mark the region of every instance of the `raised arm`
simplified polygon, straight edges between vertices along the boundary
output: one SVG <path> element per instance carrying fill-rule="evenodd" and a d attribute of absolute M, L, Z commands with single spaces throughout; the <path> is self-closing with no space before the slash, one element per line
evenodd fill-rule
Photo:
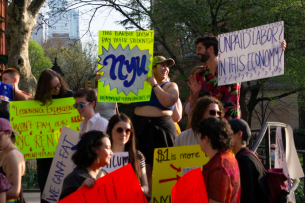
<path fill-rule="evenodd" d="M 177 101 L 179 97 L 179 92 L 178 87 L 176 83 L 171 82 L 163 87 L 165 89 L 162 89 L 159 85 L 155 86 L 157 83 L 157 82 L 154 77 L 148 77 L 147 80 L 151 85 L 159 102 L 165 107 L 170 107 L 174 105 Z"/>

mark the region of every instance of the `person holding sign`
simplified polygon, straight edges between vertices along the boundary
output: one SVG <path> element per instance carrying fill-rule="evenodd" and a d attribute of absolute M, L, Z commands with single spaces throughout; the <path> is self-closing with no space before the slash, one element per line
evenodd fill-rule
<path fill-rule="evenodd" d="M 141 184 L 142 191 L 146 194 L 148 193 L 148 186 L 146 174 L 145 161 L 145 157 L 140 151 L 136 150 L 136 138 L 133 126 L 131 121 L 129 117 L 124 114 L 119 114 L 111 117 L 108 124 L 107 133 L 110 137 L 112 148 L 113 153 L 124 152 L 128 152 L 129 158 L 129 162 L 132 166 L 138 179 Z"/>
<path fill-rule="evenodd" d="M 94 110 L 96 104 L 97 98 L 96 94 L 94 90 L 90 88 L 81 88 L 81 89 L 74 93 L 73 96 L 75 100 L 74 108 L 78 110 L 79 114 L 85 119 L 80 123 L 80 131 L 79 135 L 80 137 L 85 133 L 91 130 L 98 130 L 106 133 L 108 122 L 105 118 L 101 117 L 99 113 L 95 113 Z"/>
<path fill-rule="evenodd" d="M 64 98 L 73 96 L 73 91 L 69 90 L 66 84 L 60 75 L 56 72 L 51 69 L 45 69 L 41 74 L 38 80 L 38 82 L 34 99 L 40 101 L 43 105 L 47 105 L 51 103 L 52 103 L 52 99 Z M 53 158 L 45 158 L 43 159 L 37 159 L 37 163 L 38 181 L 41 194 L 43 193 L 45 185 L 52 162 Z M 41 200 L 42 203 L 48 203 L 48 202 L 42 199 Z"/>
<path fill-rule="evenodd" d="M 9 122 L 5 118 L 0 118 L 0 170 L 0 174 L 4 175 L 8 180 L 11 186 L 11 187 L 6 193 L 6 202 L 16 203 L 20 201 L 20 193 L 22 190 L 22 177 L 25 172 L 25 162 L 23 154 L 19 150 L 14 144 L 15 140 L 15 136 L 14 133 L 18 135 L 18 133 L 13 130 Z"/>
<path fill-rule="evenodd" d="M 190 98 L 190 102 L 191 110 L 193 110 L 197 101 L 200 96 L 200 92 L 203 95 L 210 95 L 218 99 L 223 103 L 225 113 L 224 117 L 228 120 L 232 118 L 240 118 L 239 100 L 240 96 L 240 83 L 238 83 L 222 86 L 218 86 L 217 82 L 218 74 L 218 38 L 212 35 L 207 35 L 209 36 L 198 37 L 196 41 L 197 47 L 196 53 L 198 56 L 200 61 L 207 64 L 204 68 L 200 69 L 195 75 L 191 75 L 187 83 L 191 90 Z"/>
<path fill-rule="evenodd" d="M 194 132 L 201 120 L 210 117 L 223 117 L 223 107 L 220 101 L 217 99 L 211 96 L 204 96 L 199 99 L 197 103 L 191 116 L 191 124 L 189 124 L 193 127 L 184 131 L 177 136 L 175 140 L 175 146 L 180 146 L 195 145 L 199 144 L 198 139 Z"/>
<path fill-rule="evenodd" d="M 191 75 L 187 83 L 191 89 L 191 93 L 189 98 L 191 102 L 190 105 L 192 111 L 198 99 L 202 95 L 210 95 L 215 97 L 223 103 L 225 113 L 225 117 L 228 121 L 233 118 L 240 118 L 240 110 L 239 105 L 240 93 L 240 89 L 241 83 L 236 83 L 222 86 L 218 86 L 218 38 L 212 35 L 206 35 L 208 36 L 198 37 L 196 41 L 197 47 L 196 55 L 197 54 L 200 61 L 207 64 L 198 72 L 197 72 L 195 76 Z M 287 45 L 284 39 L 281 44 L 284 51 Z"/>
<path fill-rule="evenodd" d="M 135 103 L 134 115 L 131 122 L 134 124 L 135 132 L 138 137 L 138 148 L 144 155 L 146 159 L 146 163 L 147 177 L 150 190 L 148 194 L 152 193 L 151 192 L 153 155 L 155 148 L 168 147 L 173 146 L 176 135 L 176 127 L 171 117 L 175 104 L 179 97 L 179 93 L 177 84 L 172 82 L 168 82 L 169 67 L 175 64 L 174 60 L 170 58 L 168 59 L 162 56 L 155 56 L 153 59 L 153 76 L 146 79 L 151 84 L 152 88 L 151 99 L 147 102 L 141 102 Z"/>
<path fill-rule="evenodd" d="M 14 88 L 15 98 L 14 100 L 17 101 L 31 100 L 33 99 L 30 94 L 27 93 L 19 89 L 18 85 L 20 80 L 20 74 L 18 70 L 14 68 L 9 68 L 5 70 L 4 70 L 2 74 L 2 82 L 9 84 L 12 84 Z"/>
<path fill-rule="evenodd" d="M 206 153 L 210 159 L 210 160 L 207 164 L 203 166 L 202 174 L 204 179 L 208 197 L 210 203 L 240 203 L 240 174 L 238 164 L 236 159 L 230 152 L 233 146 L 232 135 L 233 133 L 228 122 L 222 117 L 218 118 L 214 117 L 209 117 L 209 118 L 202 120 L 197 127 L 195 131 L 199 136 L 199 143 L 202 151 Z"/>
<path fill-rule="evenodd" d="M 80 188 L 84 186 L 91 188 L 95 183 L 97 179 L 107 174 L 101 172 L 99 177 L 100 168 L 106 165 L 109 165 L 112 154 L 111 143 L 108 135 L 100 131 L 94 130 L 87 132 L 83 135 L 78 144 L 75 152 L 72 157 L 72 160 L 76 166 L 76 167 L 64 180 L 61 194 L 59 200 L 63 199 L 74 192 Z"/>

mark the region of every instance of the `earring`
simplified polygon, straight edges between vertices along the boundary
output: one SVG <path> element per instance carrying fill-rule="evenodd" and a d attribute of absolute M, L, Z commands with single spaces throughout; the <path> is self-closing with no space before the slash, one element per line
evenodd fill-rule
<path fill-rule="evenodd" d="M 99 157 L 97 157 L 96 164 L 99 164 L 100 162 Z"/>

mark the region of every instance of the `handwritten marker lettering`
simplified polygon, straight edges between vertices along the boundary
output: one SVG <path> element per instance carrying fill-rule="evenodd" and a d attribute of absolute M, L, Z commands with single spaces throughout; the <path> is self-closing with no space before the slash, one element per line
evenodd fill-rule
<path fill-rule="evenodd" d="M 137 45 L 131 49 L 128 44 L 123 50 L 121 43 L 115 50 L 110 43 L 108 51 L 103 47 L 102 54 L 98 56 L 100 59 L 98 63 L 104 67 L 99 70 L 99 72 L 104 72 L 104 73 L 99 81 L 104 81 L 104 86 L 110 84 L 110 90 L 117 88 L 117 94 L 122 92 L 126 95 L 128 95 L 130 91 L 137 95 L 138 95 L 138 89 L 143 89 L 143 84 L 147 77 L 148 71 L 148 66 L 150 63 L 149 58 L 150 60 L 151 56 L 148 49 L 144 50 L 140 50 Z M 132 84 L 141 84 L 141 87 L 139 87 Z"/>
<path fill-rule="evenodd" d="M 229 33 L 222 34 L 218 36 L 218 51 L 221 57 L 218 62 L 218 86 L 229 84 L 254 80 L 283 74 L 283 72 L 277 71 L 279 67 L 284 71 L 284 56 L 281 44 L 284 32 L 284 23 L 282 20 L 281 22 L 269 24 L 243 30 L 236 31 Z M 268 68 L 270 73 L 271 74 L 263 74 Z M 273 76 L 271 73 L 272 69 L 274 70 Z M 228 80 L 222 80 L 222 78 L 228 78 Z M 240 77 L 240 75 L 244 75 L 244 77 Z"/>

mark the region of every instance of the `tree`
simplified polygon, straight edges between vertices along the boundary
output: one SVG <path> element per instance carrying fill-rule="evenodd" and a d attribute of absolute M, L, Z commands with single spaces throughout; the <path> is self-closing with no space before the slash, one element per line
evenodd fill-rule
<path fill-rule="evenodd" d="M 36 21 L 38 14 L 39 10 L 46 0 L 32 0 L 34 1 L 26 0 L 12 0 L 8 7 L 8 26 L 5 35 L 7 40 L 9 52 L 8 55 L 8 67 L 17 68 L 20 72 L 21 78 L 19 84 L 22 89 L 27 92 L 33 95 L 35 91 L 36 85 L 36 81 L 35 77 L 31 74 L 31 68 L 29 60 L 28 49 L 29 41 L 31 38 L 32 31 L 36 25 Z"/>
<path fill-rule="evenodd" d="M 42 45 L 45 51 L 46 56 L 51 59 L 57 58 L 57 61 L 62 70 L 65 75 L 64 77 L 65 81 L 72 90 L 76 91 L 82 87 L 84 87 L 84 83 L 87 75 L 94 75 L 97 70 L 97 47 L 92 43 L 86 43 L 83 47 L 81 43 L 71 43 L 63 47 L 61 41 L 53 42 L 55 41 L 49 41 Z"/>
<path fill-rule="evenodd" d="M 48 68 L 51 68 L 53 64 L 52 63 L 49 58 L 45 56 L 43 48 L 37 42 L 33 40 L 30 40 L 29 43 L 29 59 L 32 71 L 32 73 L 35 77 L 37 81 L 42 71 Z"/>
<path fill-rule="evenodd" d="M 124 19 L 118 23 L 122 24 L 128 29 L 134 28 L 140 30 L 155 29 L 155 53 L 164 55 L 172 58 L 176 61 L 176 65 L 172 69 L 178 76 L 171 77 L 174 81 L 186 79 L 192 66 L 198 62 L 198 57 L 194 54 L 196 47 L 194 43 L 196 37 L 210 33 L 216 35 L 228 32 L 252 27 L 279 21 L 285 21 L 285 38 L 288 44 L 288 47 L 285 53 L 285 75 L 276 78 L 259 80 L 243 84 L 240 103 L 243 117 L 251 126 L 251 119 L 255 106 L 260 102 L 276 100 L 290 95 L 305 89 L 303 72 L 302 67 L 304 67 L 305 43 L 303 32 L 305 21 L 304 2 L 300 0 L 268 0 L 266 1 L 258 0 L 251 1 L 245 0 L 157 0 L 153 1 L 149 0 L 129 0 L 125 1 L 117 0 L 98 0 L 94 1 L 88 0 L 75 0 L 71 4 L 67 4 L 66 9 L 70 9 L 80 7 L 88 7 L 87 13 L 92 13 L 89 23 L 88 30 L 90 29 L 90 23 L 97 13 L 105 8 L 109 8 L 121 14 Z M 258 93 L 266 84 L 278 86 L 277 90 L 271 94 L 260 97 Z M 278 93 L 282 90 L 287 89 L 288 84 L 290 88 L 282 93 Z M 180 91 L 184 87 L 180 85 Z M 249 100 L 246 99 L 249 94 Z"/>

